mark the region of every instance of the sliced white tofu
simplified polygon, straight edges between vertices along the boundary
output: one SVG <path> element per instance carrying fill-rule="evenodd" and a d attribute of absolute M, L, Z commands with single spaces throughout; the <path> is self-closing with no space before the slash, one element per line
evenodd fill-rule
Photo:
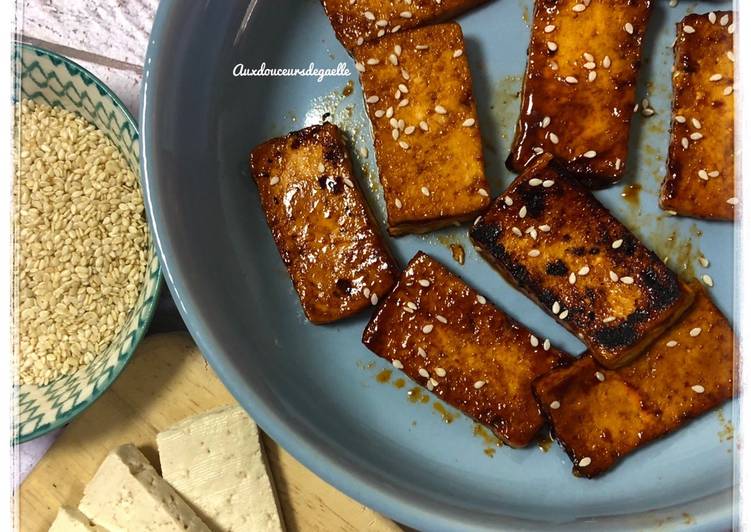
<path fill-rule="evenodd" d="M 276 532 L 284 529 L 257 426 L 240 407 L 224 407 L 182 421 L 168 430 L 157 435 L 157 441 L 163 476 L 193 508 L 200 517 L 216 532 Z"/>
<path fill-rule="evenodd" d="M 61 507 L 58 511 L 57 515 L 48 532 L 107 532 L 105 529 L 95 525 L 81 512 L 77 509 L 65 507 Z"/>
<path fill-rule="evenodd" d="M 208 528 L 169 484 L 161 478 L 142 453 L 133 444 L 126 444 L 111 451 L 85 489 L 83 497 L 78 508 L 95 523 L 111 532 L 211 532 Z"/>

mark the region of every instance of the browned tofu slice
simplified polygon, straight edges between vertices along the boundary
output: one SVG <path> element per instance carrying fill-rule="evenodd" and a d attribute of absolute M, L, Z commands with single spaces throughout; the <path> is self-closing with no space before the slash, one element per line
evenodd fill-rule
<path fill-rule="evenodd" d="M 603 187 L 620 180 L 624 174 L 631 118 L 634 111 L 635 93 L 644 36 L 654 0 L 593 0 L 589 3 L 578 0 L 536 0 L 526 70 L 521 97 L 521 109 L 514 140 L 507 164 L 510 169 L 520 172 L 533 160 L 544 152 L 552 153 L 566 169 L 573 173 L 588 187 Z"/>
<path fill-rule="evenodd" d="M 431 231 L 444 226 L 472 219 L 489 204 L 488 186 L 485 176 L 481 140 L 469 68 L 464 50 L 462 31 L 456 23 L 448 23 L 395 34 L 358 48 L 355 53 L 369 116 L 373 127 L 376 155 L 387 208 L 389 231 L 392 235 Z"/>
<path fill-rule="evenodd" d="M 393 291 L 379 308 L 364 332 L 363 341 L 366 346 L 445 401 L 489 428 L 507 444 L 517 447 L 526 446 L 539 430 L 543 421 L 531 390 L 531 381 L 551 369 L 571 362 L 571 357 L 551 347 L 549 341 L 535 336 L 527 329 L 515 322 L 437 261 L 420 251 L 410 262 Z"/>
<path fill-rule="evenodd" d="M 584 342 L 598 361 L 610 368 L 624 365 L 637 356 L 690 305 L 693 294 L 664 263 L 601 205 L 594 196 L 554 162 L 548 153 L 536 160 L 529 169 L 517 178 L 470 230 L 470 236 L 481 252 L 502 274 Z"/>
<path fill-rule="evenodd" d="M 338 128 L 330 122 L 291 133 L 287 136 L 270 140 L 254 149 L 250 156 L 250 167 L 258 188 L 262 207 L 281 257 L 287 268 L 307 318 L 317 324 L 332 322 L 352 315 L 372 305 L 392 288 L 398 276 L 398 269 L 391 255 L 380 238 L 364 198 L 353 176 L 351 160 Z"/>
<path fill-rule="evenodd" d="M 553 371 L 535 381 L 534 390 L 545 415 L 552 425 L 554 435 L 572 459 L 576 476 L 595 477 L 612 468 L 621 458 L 654 439 L 676 430 L 689 420 L 723 403 L 734 395 L 733 381 L 737 376 L 737 364 L 734 358 L 734 336 L 726 319 L 700 288 L 692 307 L 676 325 L 661 336 L 644 355 L 629 365 L 616 370 L 605 369 L 589 356 L 584 357 L 568 368 Z"/>
<path fill-rule="evenodd" d="M 673 78 L 673 115 L 667 174 L 662 186 L 660 201 L 661 207 L 684 215 L 709 219 L 732 220 L 738 200 L 736 196 L 734 174 L 734 93 L 733 16 L 730 11 L 706 14 L 693 14 L 686 17 L 677 25 L 677 39 L 675 45 L 675 62 Z"/>
<path fill-rule="evenodd" d="M 364 43 L 396 32 L 447 20 L 488 0 L 414 0 L 408 3 L 401 0 L 358 0 L 354 3 L 350 0 L 321 0 L 338 39 L 350 51 Z"/>

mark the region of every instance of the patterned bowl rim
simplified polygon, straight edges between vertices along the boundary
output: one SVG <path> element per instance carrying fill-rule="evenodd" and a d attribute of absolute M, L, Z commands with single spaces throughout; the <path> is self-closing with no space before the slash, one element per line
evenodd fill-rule
<path fill-rule="evenodd" d="M 101 385 L 94 388 L 90 396 L 73 407 L 63 412 L 51 422 L 37 427 L 33 432 L 19 436 L 18 412 L 14 416 L 13 443 L 18 444 L 33 440 L 65 425 L 82 412 L 108 390 L 130 360 L 152 321 L 159 299 L 163 276 L 162 269 L 149 224 L 146 225 L 152 240 L 149 264 L 156 258 L 157 262 L 156 274 L 157 278 L 152 294 L 146 297 L 142 309 L 146 308 L 143 321 L 136 330 L 131 344 L 126 353 L 113 368 L 110 378 Z M 119 97 L 103 82 L 86 68 L 68 58 L 50 50 L 31 44 L 18 41 L 13 42 L 13 84 L 13 94 L 14 100 L 20 92 L 20 78 L 21 66 L 18 61 L 23 50 L 28 50 L 40 56 L 48 56 L 58 62 L 64 63 L 71 76 L 78 75 L 85 80 L 91 81 L 97 88 L 100 96 L 109 98 L 117 109 L 121 111 L 138 136 L 140 143 L 140 131 L 136 120 Z M 17 409 L 20 385 L 16 384 L 14 388 L 14 404 Z M 143 195 L 143 183 L 139 166 L 134 171 L 138 173 L 142 197 Z"/>

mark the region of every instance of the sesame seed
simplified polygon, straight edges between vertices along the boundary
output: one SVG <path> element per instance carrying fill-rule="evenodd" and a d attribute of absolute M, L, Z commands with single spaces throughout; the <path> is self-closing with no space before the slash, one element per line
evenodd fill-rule
<path fill-rule="evenodd" d="M 479 390 L 480 389 L 484 386 L 485 386 L 486 382 L 481 380 L 479 380 L 474 383 L 474 388 Z"/>
<path fill-rule="evenodd" d="M 481 295 L 477 295 L 476 298 L 477 302 L 481 304 L 486 304 L 487 302 L 486 298 L 485 297 Z"/>
<path fill-rule="evenodd" d="M 734 23 L 728 26 L 727 30 L 729 34 L 733 34 L 735 28 Z"/>
<path fill-rule="evenodd" d="M 354 188 L 354 184 L 352 180 L 348 178 L 344 178 L 343 181 L 347 187 L 352 188 Z"/>
<path fill-rule="evenodd" d="M 699 140 L 704 137 L 703 136 L 701 133 L 695 132 L 690 135 L 690 139 L 693 140 Z"/>
<path fill-rule="evenodd" d="M 410 148 L 409 144 L 404 141 L 401 141 L 401 139 L 398 143 L 400 147 L 406 150 Z"/>
<path fill-rule="evenodd" d="M 375 15 L 370 11 L 365 11 L 363 14 L 366 19 L 371 21 L 375 21 L 376 19 Z"/>
<path fill-rule="evenodd" d="M 443 316 L 438 314 L 435 316 L 438 321 L 444 324 L 446 324 L 448 319 Z"/>
<path fill-rule="evenodd" d="M 583 64 L 583 68 L 590 70 L 595 69 L 596 67 L 596 63 L 590 61 Z"/>
<path fill-rule="evenodd" d="M 280 182 L 280 178 L 277 176 L 272 176 L 269 181 L 269 184 L 272 186 L 277 184 Z"/>
<path fill-rule="evenodd" d="M 444 115 L 447 114 L 447 110 L 441 105 L 437 105 L 434 109 L 436 113 Z"/>
<path fill-rule="evenodd" d="M 617 239 L 611 245 L 613 249 L 617 249 L 621 247 L 623 243 L 623 239 Z"/>
<path fill-rule="evenodd" d="M 507 196 L 505 196 L 504 199 L 504 203 L 508 206 L 512 206 L 513 204 L 513 200 L 511 197 Z"/>
<path fill-rule="evenodd" d="M 428 334 L 433 331 L 434 326 L 432 324 L 428 324 L 424 326 L 423 325 L 422 331 L 424 334 Z"/>
<path fill-rule="evenodd" d="M 727 51 L 726 56 L 727 54 L 728 59 L 732 62 L 736 61 L 735 60 L 735 57 L 733 51 Z"/>
<path fill-rule="evenodd" d="M 417 351 L 418 355 L 424 358 L 427 358 L 427 354 L 423 347 L 418 347 Z"/>
<path fill-rule="evenodd" d="M 527 213 L 527 210 L 526 206 L 522 206 L 518 214 L 520 218 L 522 218 L 526 217 Z"/>
<path fill-rule="evenodd" d="M 547 44 L 547 48 L 551 51 L 556 51 L 558 47 L 556 43 L 552 41 L 548 41 Z"/>
<path fill-rule="evenodd" d="M 624 26 L 623 29 L 628 33 L 633 35 L 634 29 L 633 25 L 629 22 L 627 22 Z"/>
<path fill-rule="evenodd" d="M 379 299 L 378 298 L 377 294 L 373 293 L 372 295 L 371 293 L 370 301 L 373 306 L 377 305 Z"/>
<path fill-rule="evenodd" d="M 557 145 L 559 143 L 559 139 L 557 135 L 556 134 L 551 132 L 549 135 L 549 138 L 552 143 Z"/>
<path fill-rule="evenodd" d="M 588 81 L 591 82 L 595 81 L 595 80 L 597 76 L 597 72 L 593 70 L 588 73 Z"/>
<path fill-rule="evenodd" d="M 604 382 L 605 378 L 604 374 L 602 372 L 598 371 L 595 374 L 595 376 L 599 382 Z"/>
<path fill-rule="evenodd" d="M 403 18 L 408 19 L 412 18 L 412 13 L 409 11 L 404 11 L 400 13 L 400 17 Z"/>
<path fill-rule="evenodd" d="M 538 226 L 538 229 L 543 232 L 549 232 L 550 230 L 551 229 L 549 225 L 545 224 Z"/>
<path fill-rule="evenodd" d="M 430 192 L 428 188 L 424 186 L 422 186 L 421 188 L 421 192 L 425 197 L 430 196 Z"/>
<path fill-rule="evenodd" d="M 406 303 L 407 307 L 411 308 L 413 310 L 417 310 L 418 307 L 417 306 L 415 303 L 410 301 Z"/>
<path fill-rule="evenodd" d="M 699 327 L 694 327 L 689 333 L 691 337 L 696 337 L 700 335 L 702 331 L 703 330 Z"/>
<path fill-rule="evenodd" d="M 707 274 L 705 274 L 701 276 L 702 281 L 708 286 L 713 288 L 714 284 L 713 280 L 711 276 Z"/>
<path fill-rule="evenodd" d="M 394 53 L 390 54 L 388 58 L 390 63 L 395 66 L 397 66 L 399 62 L 397 57 L 396 54 L 392 54 Z"/>
<path fill-rule="evenodd" d="M 610 278 L 613 282 L 617 282 L 619 279 L 619 277 L 615 272 L 611 271 L 609 273 Z"/>
<path fill-rule="evenodd" d="M 698 171 L 698 175 L 700 179 L 707 180 L 709 179 L 709 176 L 706 170 L 703 169 Z"/>
<path fill-rule="evenodd" d="M 529 227 L 525 232 L 530 235 L 533 240 L 536 240 L 537 238 L 537 230 L 533 227 Z"/>
<path fill-rule="evenodd" d="M 702 256 L 699 256 L 697 259 L 700 265 L 705 268 L 709 267 L 709 261 L 706 257 Z"/>
<path fill-rule="evenodd" d="M 615 162 L 615 166 L 616 170 L 619 170 L 621 166 L 621 159 L 619 158 L 617 158 Z"/>
<path fill-rule="evenodd" d="M 464 52 L 460 49 L 458 49 L 454 51 L 452 55 L 454 57 L 452 58 L 457 58 L 461 56 L 463 53 Z"/>
<path fill-rule="evenodd" d="M 625 276 L 620 278 L 620 281 L 624 284 L 630 285 L 634 283 L 634 281 L 633 277 L 629 276 Z"/>
<path fill-rule="evenodd" d="M 590 267 L 585 265 L 578 271 L 578 275 L 583 276 L 587 275 L 590 271 Z"/>
<path fill-rule="evenodd" d="M 568 282 L 572 285 L 576 283 L 576 274 L 573 272 L 571 272 L 568 278 Z"/>
<path fill-rule="evenodd" d="M 356 70 L 362 73 L 363 72 L 365 72 L 365 66 L 364 64 L 360 62 L 356 62 L 355 65 Z"/>
<path fill-rule="evenodd" d="M 732 94 L 734 90 L 733 86 L 728 86 L 723 90 L 723 94 L 726 96 L 728 96 Z"/>
<path fill-rule="evenodd" d="M 566 308 L 566 310 L 563 310 L 558 316 L 561 320 L 565 320 L 568 316 L 569 312 Z"/>
<path fill-rule="evenodd" d="M 368 58 L 366 62 L 367 65 L 376 65 L 380 63 L 380 60 L 376 58 Z"/>
<path fill-rule="evenodd" d="M 465 127 L 471 127 L 475 125 L 475 119 L 471 118 L 468 118 L 461 124 Z"/>
<path fill-rule="evenodd" d="M 438 367 L 437 366 L 434 370 L 437 376 L 441 377 L 445 377 L 447 373 L 445 369 Z"/>
<path fill-rule="evenodd" d="M 528 256 L 532 257 L 536 257 L 540 256 L 540 251 L 536 249 L 533 249 L 528 252 Z"/>
<path fill-rule="evenodd" d="M 530 335 L 530 343 L 533 347 L 537 347 L 539 344 L 539 339 L 534 335 Z"/>
<path fill-rule="evenodd" d="M 403 68 L 402 67 L 401 72 L 402 78 L 406 81 L 408 81 L 410 78 L 408 71 Z"/>
<path fill-rule="evenodd" d="M 708 20 L 713 24 L 716 22 L 717 18 L 716 14 L 713 12 L 709 12 L 708 15 Z"/>
<path fill-rule="evenodd" d="M 545 25 L 544 31 L 545 33 L 549 33 L 553 32 L 556 28 L 556 26 L 551 24 L 546 26 Z"/>
<path fill-rule="evenodd" d="M 720 20 L 720 24 L 723 26 L 727 25 L 729 21 L 729 16 L 730 15 L 726 14 L 722 16 Z"/>
<path fill-rule="evenodd" d="M 714 82 L 719 81 L 722 79 L 722 75 L 718 73 L 715 73 L 709 77 L 709 81 Z"/>
<path fill-rule="evenodd" d="M 560 402 L 556 400 L 556 401 L 551 402 L 549 406 L 550 406 L 551 409 L 556 410 L 560 408 Z"/>
<path fill-rule="evenodd" d="M 397 43 L 394 47 L 394 53 L 397 55 L 401 55 L 402 49 L 402 47 L 398 44 Z"/>
<path fill-rule="evenodd" d="M 394 367 L 397 369 L 403 369 L 403 365 L 401 361 L 397 359 L 393 359 L 392 362 L 393 367 Z"/>
<path fill-rule="evenodd" d="M 686 122 L 686 118 L 684 116 L 680 115 L 676 115 L 675 117 L 675 121 L 679 123 L 684 123 Z"/>
<path fill-rule="evenodd" d="M 547 351 L 550 349 L 551 345 L 550 340 L 546 338 L 543 343 L 543 348 L 546 352 Z"/>
<path fill-rule="evenodd" d="M 732 197 L 728 199 L 727 198 L 726 203 L 734 206 L 739 204 L 739 199 L 735 197 Z"/>
<path fill-rule="evenodd" d="M 697 119 L 692 117 L 691 122 L 694 128 L 699 129 L 701 129 L 702 126 L 700 121 Z"/>
<path fill-rule="evenodd" d="M 428 382 L 426 384 L 426 388 L 430 391 L 432 391 L 434 388 L 434 386 L 430 380 L 428 380 Z"/>
<path fill-rule="evenodd" d="M 593 62 L 595 60 L 594 56 L 591 53 L 585 52 L 583 54 L 584 59 L 589 62 Z"/>
<path fill-rule="evenodd" d="M 366 100 L 367 103 L 372 104 L 378 103 L 380 100 L 379 96 L 375 95 L 368 97 Z"/>
<path fill-rule="evenodd" d="M 385 116 L 390 119 L 392 116 L 393 118 L 394 110 L 392 106 L 391 106 L 387 108 Z"/>
<path fill-rule="evenodd" d="M 419 124 L 420 129 L 427 132 L 429 128 L 427 122 L 423 121 L 422 120 Z"/>
<path fill-rule="evenodd" d="M 572 10 L 575 12 L 583 12 L 586 8 L 587 6 L 581 3 L 580 3 L 573 5 Z"/>
<path fill-rule="evenodd" d="M 586 467 L 590 465 L 591 463 L 591 458 L 589 457 L 583 457 L 578 463 L 578 467 Z"/>
<path fill-rule="evenodd" d="M 560 310 L 560 304 L 557 300 L 552 306 L 552 310 L 555 315 L 559 314 Z"/>
<path fill-rule="evenodd" d="M 607 69 L 609 69 L 611 65 L 611 61 L 610 57 L 606 55 L 603 59 L 602 62 L 602 66 Z"/>
<path fill-rule="evenodd" d="M 704 393 L 705 389 L 702 385 L 700 385 L 696 384 L 698 385 L 693 385 L 691 388 L 694 392 L 700 394 Z"/>
<path fill-rule="evenodd" d="M 409 99 L 405 98 L 401 100 L 400 100 L 398 104 L 398 107 L 404 107 L 408 105 L 409 103 Z"/>
<path fill-rule="evenodd" d="M 696 33 L 695 32 L 695 28 L 689 25 L 684 25 L 683 28 L 684 32 L 690 34 Z"/>
<path fill-rule="evenodd" d="M 596 157 L 597 153 L 597 152 L 593 150 L 590 150 L 586 152 L 582 155 L 586 158 L 591 158 L 589 159 Z"/>
<path fill-rule="evenodd" d="M 541 127 L 544 128 L 548 127 L 551 122 L 551 118 L 549 116 L 545 116 L 541 122 Z"/>
<path fill-rule="evenodd" d="M 409 126 L 405 128 L 404 133 L 408 135 L 409 135 L 413 134 L 416 128 L 413 126 Z"/>
<path fill-rule="evenodd" d="M 681 144 L 684 149 L 688 149 L 689 145 L 689 141 L 688 138 L 684 137 L 681 140 Z"/>
<path fill-rule="evenodd" d="M 522 231 L 517 227 L 512 227 L 512 233 L 517 236 L 520 237 L 524 236 L 523 235 Z"/>
<path fill-rule="evenodd" d="M 423 377 L 425 378 L 429 378 L 430 376 L 429 372 L 425 369 L 423 368 L 419 368 L 418 370 L 418 374 Z"/>
<path fill-rule="evenodd" d="M 533 178 L 528 181 L 529 185 L 534 187 L 542 184 L 542 180 L 538 178 Z"/>
<path fill-rule="evenodd" d="M 544 180 L 542 184 L 544 188 L 549 188 L 553 186 L 555 182 L 554 180 Z"/>
<path fill-rule="evenodd" d="M 425 50 L 429 49 L 429 46 L 427 45 L 416 45 L 415 48 L 417 50 Z"/>
<path fill-rule="evenodd" d="M 615 321 L 616 318 L 613 316 L 608 316 L 601 321 L 604 323 L 609 323 Z"/>
<path fill-rule="evenodd" d="M 395 127 L 395 128 L 392 129 L 392 137 L 394 141 L 398 140 L 400 133 L 399 129 Z"/>
<path fill-rule="evenodd" d="M 484 197 L 488 197 L 489 195 L 487 191 L 483 188 L 482 188 L 478 190 L 479 195 L 483 196 Z"/>
<path fill-rule="evenodd" d="M 572 76 L 566 76 L 565 79 L 566 82 L 570 84 L 576 84 L 578 83 L 578 79 L 576 77 Z"/>
<path fill-rule="evenodd" d="M 678 345 L 678 342 L 674 340 L 669 340 L 665 345 L 670 348 L 672 348 Z"/>

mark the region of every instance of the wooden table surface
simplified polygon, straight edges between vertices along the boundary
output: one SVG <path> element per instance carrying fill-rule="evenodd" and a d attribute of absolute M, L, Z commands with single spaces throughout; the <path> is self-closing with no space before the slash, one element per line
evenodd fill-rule
<path fill-rule="evenodd" d="M 18 16 L 17 39 L 60 53 L 74 60 L 97 76 L 119 96 L 134 116 L 138 117 L 140 85 L 147 43 L 158 0 L 20 0 L 17 6 Z M 318 482 L 300 482 L 316 492 L 298 494 L 301 500 L 317 502 L 321 507 L 331 509 L 330 522 L 323 522 L 315 529 L 329 531 L 352 530 L 355 523 L 362 525 L 363 511 L 373 514 L 368 521 L 368 530 L 394 530 L 392 524 L 374 512 L 366 509 L 319 479 Z M 58 436 L 60 432 L 20 445 L 20 481 L 36 465 Z M 290 469 L 305 477 L 314 476 L 311 472 L 299 465 Z M 167 316 L 167 327 L 181 328 L 180 320 Z M 354 507 L 357 511 L 352 513 L 353 521 L 347 522 L 347 511 L 352 512 Z M 310 527 L 299 527 L 292 525 L 292 530 L 303 530 Z M 284 451 L 270 449 L 275 456 Z"/>

